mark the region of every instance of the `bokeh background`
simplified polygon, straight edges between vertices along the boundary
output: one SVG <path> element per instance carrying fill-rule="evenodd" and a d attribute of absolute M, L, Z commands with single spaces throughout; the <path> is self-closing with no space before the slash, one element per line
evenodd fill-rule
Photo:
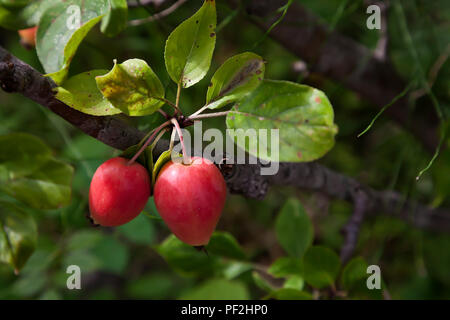
<path fill-rule="evenodd" d="M 0 299 L 91 299 L 264 298 L 274 288 L 295 286 L 315 297 L 326 298 L 345 298 L 450 299 L 450 236 L 417 229 L 399 220 L 380 214 L 366 219 L 363 224 L 355 255 L 361 257 L 368 263 L 380 266 L 386 295 L 361 289 L 341 297 L 335 292 L 314 289 L 297 277 L 287 285 L 284 278 L 276 278 L 267 273 L 267 266 L 287 254 L 277 240 L 275 225 L 281 208 L 291 197 L 300 200 L 314 226 L 314 244 L 325 246 L 338 253 L 343 242 L 341 229 L 351 215 L 351 204 L 287 187 L 273 187 L 263 201 L 247 199 L 239 195 L 230 195 L 217 230 L 233 234 L 247 257 L 245 262 L 234 258 L 208 256 L 191 248 L 176 251 L 169 248 L 173 239 L 166 240 L 170 233 L 158 216 L 152 199 L 137 220 L 118 228 L 93 228 L 86 217 L 88 213 L 87 196 L 91 177 L 99 165 L 119 152 L 84 134 L 44 108 L 21 96 L 0 91 L 0 133 L 25 132 L 39 137 L 54 150 L 55 156 L 72 164 L 75 170 L 71 203 L 67 207 L 44 211 L 28 209 L 37 222 L 39 235 L 37 249 L 19 275 L 15 275 L 11 267 L 0 263 Z M 248 20 L 244 12 L 235 12 L 223 1 L 217 1 L 218 25 L 216 50 L 209 74 L 198 85 L 183 91 L 182 110 L 189 114 L 203 105 L 209 80 L 215 70 L 231 55 L 250 50 L 266 59 L 266 78 L 287 80 L 312 85 L 324 91 L 332 102 L 339 131 L 334 148 L 319 162 L 339 172 L 354 177 L 375 189 L 396 191 L 434 207 L 450 207 L 450 140 L 446 140 L 439 156 L 430 169 L 416 182 L 417 173 L 425 167 L 432 156 L 411 133 L 402 128 L 384 113 L 361 139 L 356 137 L 372 120 L 378 109 L 342 85 L 304 68 L 302 61 L 274 41 Z M 130 58 L 139 58 L 147 61 L 166 86 L 169 98 L 173 99 L 176 89 L 166 73 L 163 54 L 166 37 L 180 22 L 194 13 L 202 1 L 188 1 L 174 13 L 159 21 L 129 28 L 113 39 L 105 37 L 96 27 L 81 45 L 71 66 L 71 75 L 94 69 L 110 69 L 115 58 L 120 62 Z M 417 63 L 427 73 L 442 55 L 449 54 L 450 34 L 450 3 L 445 0 L 401 0 L 419 61 L 415 59 L 405 42 L 395 10 L 389 10 L 389 56 L 407 84 L 416 75 Z M 301 0 L 300 3 L 336 30 L 372 49 L 376 47 L 379 32 L 366 29 L 366 1 Z M 20 45 L 18 33 L 0 29 L 0 44 L 18 57 L 43 72 L 34 50 L 26 50 Z M 446 116 L 450 115 L 450 62 L 443 62 L 432 88 Z M 71 264 L 80 265 L 82 272 L 82 290 L 67 290 L 66 285 L 66 267 Z M 142 18 L 160 9 L 151 7 L 130 10 L 130 19 Z M 128 120 L 145 132 L 155 125 L 146 117 Z M 211 119 L 203 123 L 204 128 L 213 127 L 224 129 L 224 119 Z M 429 98 L 425 95 L 411 102 L 411 109 L 417 104 L 426 105 Z M 429 109 L 421 112 L 433 114 L 432 104 L 428 103 Z"/>

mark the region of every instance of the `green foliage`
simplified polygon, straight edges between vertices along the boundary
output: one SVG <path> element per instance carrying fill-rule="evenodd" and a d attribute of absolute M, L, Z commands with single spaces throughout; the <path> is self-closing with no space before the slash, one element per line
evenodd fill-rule
<path fill-rule="evenodd" d="M 339 272 L 340 266 L 340 261 L 336 253 L 328 248 L 320 246 L 313 246 L 305 254 L 302 266 L 303 271 L 302 273 L 306 282 L 312 286 L 318 288 L 322 288 L 333 285 L 336 278 Z"/>
<path fill-rule="evenodd" d="M 292 275 L 301 275 L 301 260 L 297 258 L 289 257 L 282 257 L 278 259 L 269 267 L 268 272 L 273 276 L 278 278 L 279 277 L 284 277 Z"/>
<path fill-rule="evenodd" d="M 450 245 L 450 236 L 445 234 L 437 235 L 427 234 L 427 232 L 424 236 L 424 248 L 423 246 L 425 262 L 426 267 L 432 278 L 437 279 L 438 281 L 447 285 L 450 285 L 450 275 L 448 271 L 450 266 L 450 254 L 448 249 Z"/>
<path fill-rule="evenodd" d="M 167 40 L 164 54 L 167 70 L 172 80 L 176 83 L 182 85 L 182 87 L 187 88 L 195 84 L 205 76 L 209 69 L 215 45 L 216 36 L 215 32 L 216 24 L 216 13 L 215 0 L 205 0 L 203 6 L 191 17 L 179 25 L 170 35 Z"/>
<path fill-rule="evenodd" d="M 228 281 L 221 279 L 212 279 L 204 283 L 188 292 L 184 294 L 179 298 L 189 300 L 244 300 L 249 299 L 249 294 L 247 289 L 242 283 L 234 281 Z"/>
<path fill-rule="evenodd" d="M 128 6 L 126 0 L 108 0 L 109 9 L 106 15 L 102 20 L 101 25 L 101 31 L 105 34 L 110 37 L 114 37 L 122 31 L 126 29 L 128 20 Z"/>
<path fill-rule="evenodd" d="M 287 278 L 283 285 L 283 288 L 299 290 L 302 290 L 304 286 L 304 279 L 300 276 L 292 276 L 288 278 Z"/>
<path fill-rule="evenodd" d="M 2 136 L 0 136 L 0 190 L 34 208 L 41 209 L 52 209 L 69 204 L 71 193 L 71 182 L 73 174 L 73 168 L 69 165 L 52 157 L 50 149 L 39 139 L 27 134 L 16 133 Z"/>
<path fill-rule="evenodd" d="M 210 241 L 206 247 L 207 251 L 212 254 L 233 259 L 241 260 L 245 260 L 246 256 L 244 252 L 235 238 L 230 234 L 226 232 L 216 232 L 211 236 Z"/>
<path fill-rule="evenodd" d="M 217 264 L 217 260 L 212 257 L 208 257 L 205 252 L 201 252 L 177 239 L 174 235 L 170 235 L 160 244 L 155 247 L 157 251 L 167 262 L 174 269 L 182 274 L 207 274 L 212 272 Z"/>
<path fill-rule="evenodd" d="M 367 269 L 368 265 L 362 257 L 356 257 L 347 263 L 347 264 L 343 269 L 341 276 L 341 280 L 340 281 L 344 289 L 349 290 L 356 285 L 366 281 L 367 277 Z"/>
<path fill-rule="evenodd" d="M 37 52 L 39 59 L 48 75 L 58 84 L 62 83 L 67 75 L 70 64 L 81 42 L 92 28 L 100 21 L 107 10 L 107 1 L 105 0 L 84 2 L 83 0 L 73 0 L 65 2 L 60 2 L 45 11 L 40 20 L 37 35 Z"/>
<path fill-rule="evenodd" d="M 129 252 L 127 247 L 121 242 L 112 236 L 101 233 L 96 230 L 86 230 L 73 234 L 72 236 L 68 241 L 66 249 L 67 249 L 66 253 L 63 258 L 64 271 L 69 265 L 78 265 L 83 272 L 90 272 L 99 269 L 112 273 L 122 274 L 123 273 L 128 263 L 129 257 Z"/>
<path fill-rule="evenodd" d="M 37 0 L 29 2 L 25 7 L 16 8 L 8 7 L 2 7 L 0 4 L 0 26 L 9 29 L 16 30 L 28 28 L 34 26 L 38 24 L 42 15 L 46 10 L 60 1 L 61 0 Z"/>
<path fill-rule="evenodd" d="M 154 185 L 156 181 L 156 179 L 159 173 L 162 168 L 167 162 L 171 160 L 171 156 L 172 152 L 171 150 L 166 150 L 159 156 L 153 167 L 152 174 L 152 184 Z"/>
<path fill-rule="evenodd" d="M 264 291 L 268 292 L 269 293 L 273 292 L 275 288 L 264 278 L 263 278 L 259 272 L 255 271 L 253 271 L 252 274 L 252 278 L 257 287 Z"/>
<path fill-rule="evenodd" d="M 283 288 L 274 292 L 274 293 L 270 296 L 279 300 L 312 300 L 312 295 L 307 292 L 290 288 Z"/>
<path fill-rule="evenodd" d="M 96 81 L 99 89 L 107 100 L 115 107 L 119 109 L 126 114 L 132 116 L 139 116 L 151 114 L 158 110 L 165 103 L 160 99 L 164 99 L 164 87 L 157 76 L 144 60 L 136 59 L 131 59 L 120 64 L 114 63 L 113 69 L 108 73 L 102 76 L 97 76 Z"/>
<path fill-rule="evenodd" d="M 134 243 L 144 245 L 153 244 L 156 239 L 156 231 L 154 226 L 150 220 L 144 214 L 140 214 L 139 216 L 128 223 L 117 228 L 118 233 L 122 234 L 128 240 Z"/>
<path fill-rule="evenodd" d="M 93 70 L 79 74 L 63 82 L 61 86 L 57 88 L 56 98 L 71 107 L 84 113 L 97 116 L 120 114 L 122 111 L 114 107 L 108 100 L 104 99 L 101 93 L 97 87 L 96 77 L 107 73 L 107 70 Z"/>
<path fill-rule="evenodd" d="M 20 208 L 18 206 L 8 202 L 0 201 L 0 262 L 8 263 L 13 267 L 16 273 L 22 268 L 35 249 L 37 238 L 37 227 L 33 218 L 26 212 Z"/>
<path fill-rule="evenodd" d="M 250 52 L 246 52 L 230 58 L 218 69 L 212 78 L 207 93 L 206 102 L 208 105 L 209 109 L 215 109 L 240 100 L 256 88 L 261 82 L 264 76 L 265 68 L 263 59 L 259 56 Z"/>
<path fill-rule="evenodd" d="M 261 142 L 261 138 L 248 141 L 235 136 L 235 141 L 239 146 L 260 159 L 275 161 L 298 162 L 312 161 L 322 156 L 334 146 L 334 136 L 337 132 L 337 128 L 333 122 L 333 109 L 324 93 L 316 89 L 307 86 L 285 81 L 266 80 L 238 105 L 233 107 L 226 120 L 227 127 L 233 129 L 253 130 L 266 129 L 279 129 L 279 146 L 270 145 L 266 142 Z M 267 151 L 257 144 L 267 145 Z"/>
<path fill-rule="evenodd" d="M 278 240 L 286 252 L 293 257 L 301 258 L 305 252 L 312 243 L 313 239 L 313 227 L 311 222 L 301 203 L 297 200 L 292 198 L 288 200 L 281 210 L 276 221 L 275 228 Z"/>

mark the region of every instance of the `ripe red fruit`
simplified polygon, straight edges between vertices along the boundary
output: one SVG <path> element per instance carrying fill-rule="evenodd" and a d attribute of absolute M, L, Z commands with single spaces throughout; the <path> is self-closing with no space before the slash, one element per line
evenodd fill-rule
<path fill-rule="evenodd" d="M 36 43 L 36 38 L 37 26 L 29 28 L 26 29 L 18 30 L 21 40 L 21 44 L 25 47 L 27 48 L 31 48 L 35 47 Z"/>
<path fill-rule="evenodd" d="M 188 244 L 194 246 L 199 246 L 207 244 L 216 226 L 225 203 L 226 195 L 226 184 L 222 175 L 215 165 L 209 160 L 198 157 L 193 157 L 191 164 L 187 165 L 170 161 L 162 168 L 158 176 L 154 189 L 154 199 L 157 210 L 169 228 L 179 239 Z"/>
<path fill-rule="evenodd" d="M 91 216 L 95 223 L 105 226 L 118 226 L 127 223 L 136 217 L 144 208 L 150 196 L 151 184 L 147 170 L 141 165 L 135 162 L 129 165 L 128 160 L 120 157 L 116 157 L 109 160 L 102 164 L 96 171 L 92 179 L 89 192 L 89 204 Z"/>

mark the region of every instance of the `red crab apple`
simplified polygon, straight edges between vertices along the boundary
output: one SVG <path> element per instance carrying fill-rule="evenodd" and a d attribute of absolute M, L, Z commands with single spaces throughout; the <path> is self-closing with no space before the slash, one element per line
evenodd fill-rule
<path fill-rule="evenodd" d="M 164 165 L 159 174 L 154 189 L 154 199 L 157 210 L 171 231 L 182 241 L 193 246 L 201 246 L 207 244 L 217 224 L 224 206 L 226 197 L 226 184 L 222 175 L 216 166 L 210 161 L 206 159 L 198 157 L 193 157 L 190 164 L 186 164 L 170 161 Z"/>
<path fill-rule="evenodd" d="M 105 226 L 117 226 L 125 224 L 135 218 L 144 208 L 150 195 L 151 185 L 150 179 L 147 170 L 141 165 L 135 162 L 129 164 L 127 159 L 119 157 L 115 157 L 102 164 L 96 171 L 91 181 L 89 193 L 89 204 L 91 216 L 95 223 Z"/>
<path fill-rule="evenodd" d="M 35 47 L 36 43 L 36 38 L 37 26 L 29 28 L 26 29 L 18 30 L 19 36 L 20 36 L 22 45 L 27 48 L 31 48 Z"/>

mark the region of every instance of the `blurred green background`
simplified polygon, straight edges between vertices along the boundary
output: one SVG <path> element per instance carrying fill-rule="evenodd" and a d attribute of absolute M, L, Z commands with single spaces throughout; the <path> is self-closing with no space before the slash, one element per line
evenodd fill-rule
<path fill-rule="evenodd" d="M 217 229 L 219 233 L 209 256 L 176 241 L 159 218 L 152 200 L 147 205 L 146 212 L 130 223 L 118 228 L 93 228 L 86 217 L 90 178 L 101 163 L 120 153 L 81 132 L 44 108 L 19 95 L 0 92 L 0 133 L 25 132 L 39 137 L 51 147 L 57 157 L 70 163 L 75 168 L 71 204 L 56 210 L 28 210 L 36 220 L 39 234 L 37 248 L 19 275 L 15 275 L 11 267 L 0 263 L 0 299 L 195 299 L 216 298 L 255 299 L 271 297 L 280 298 L 384 298 L 379 290 L 370 291 L 363 287 L 367 276 L 361 266 L 375 264 L 381 267 L 384 290 L 394 299 L 450 299 L 450 236 L 416 229 L 401 221 L 380 214 L 365 220 L 357 247 L 352 266 L 334 271 L 334 261 L 323 268 L 332 276 L 332 283 L 322 286 L 294 271 L 276 272 L 273 262 L 294 264 L 299 261 L 285 243 L 296 239 L 281 239 L 291 233 L 281 219 L 296 220 L 300 227 L 294 235 L 308 243 L 307 235 L 313 235 L 314 249 L 332 250 L 338 255 L 344 239 L 340 231 L 352 212 L 351 204 L 287 187 L 272 188 L 263 202 L 230 194 Z M 183 111 L 189 114 L 204 103 L 205 93 L 212 73 L 230 56 L 250 49 L 266 59 L 266 78 L 288 80 L 312 85 L 324 91 L 332 102 L 339 131 L 335 147 L 319 162 L 334 170 L 355 178 L 379 190 L 395 190 L 431 206 L 450 207 L 450 141 L 446 139 L 444 148 L 430 170 L 416 183 L 415 178 L 432 157 L 416 139 L 386 115 L 382 115 L 368 133 L 360 138 L 356 137 L 370 122 L 378 110 L 340 84 L 313 73 L 297 72 L 293 65 L 301 60 L 267 37 L 263 39 L 264 33 L 247 20 L 244 12 L 235 13 L 222 1 L 217 1 L 218 23 L 233 19 L 218 30 L 215 54 L 209 74 L 198 85 L 183 91 Z M 176 89 L 166 73 L 163 54 L 166 37 L 180 22 L 194 13 L 201 1 L 189 1 L 174 13 L 160 21 L 129 28 L 113 39 L 105 37 L 96 27 L 81 45 L 71 66 L 70 73 L 75 74 L 93 69 L 110 69 L 114 58 L 120 62 L 130 58 L 138 58 L 146 60 L 167 88 L 168 98 L 173 99 Z M 450 3 L 445 0 L 401 0 L 412 38 L 420 60 L 416 61 L 406 45 L 395 10 L 389 10 L 389 56 L 407 84 L 412 78 L 418 62 L 427 73 L 450 44 Z M 363 1 L 317 0 L 301 0 L 300 3 L 338 31 L 370 48 L 375 48 L 379 32 L 365 28 L 367 3 Z M 20 44 L 17 33 L 1 29 L 0 43 L 9 51 L 42 72 L 35 50 L 26 51 Z M 450 62 L 445 62 L 439 72 L 433 90 L 445 114 L 450 115 Z M 82 290 L 67 290 L 66 266 L 79 265 L 82 271 Z M 141 130 L 148 131 L 155 125 L 143 117 L 131 120 Z M 143 8 L 130 10 L 130 19 L 147 17 L 150 13 Z M 220 118 L 203 122 L 203 127 L 224 128 L 224 121 Z M 326 251 L 324 255 L 332 260 L 335 254 Z M 297 212 L 308 221 L 297 221 Z"/>

